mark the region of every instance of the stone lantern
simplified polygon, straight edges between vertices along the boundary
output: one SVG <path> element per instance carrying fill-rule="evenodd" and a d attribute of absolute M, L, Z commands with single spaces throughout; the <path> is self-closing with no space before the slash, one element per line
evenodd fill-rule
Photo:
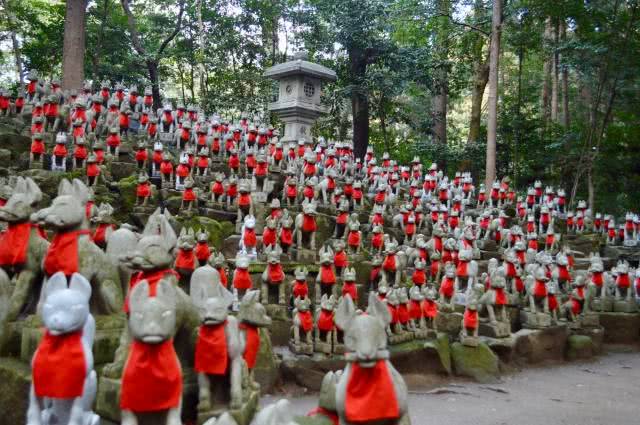
<path fill-rule="evenodd" d="M 269 110 L 274 112 L 285 122 L 285 130 L 281 141 L 285 142 L 296 141 L 303 139 L 310 139 L 310 129 L 320 115 L 327 111 L 321 104 L 321 86 L 323 81 L 336 81 L 337 77 L 334 71 L 323 66 L 307 61 L 307 52 L 299 52 L 294 55 L 293 60 L 270 67 L 265 71 L 264 76 L 279 81 L 278 99 L 268 105 Z"/>

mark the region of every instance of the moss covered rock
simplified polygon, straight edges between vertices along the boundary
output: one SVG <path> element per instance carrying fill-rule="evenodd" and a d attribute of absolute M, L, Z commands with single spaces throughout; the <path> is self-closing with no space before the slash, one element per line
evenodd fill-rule
<path fill-rule="evenodd" d="M 568 360 L 587 359 L 592 357 L 594 353 L 594 348 L 592 340 L 590 337 L 583 335 L 570 335 L 567 340 L 567 348 L 566 355 Z"/>
<path fill-rule="evenodd" d="M 476 347 L 471 347 L 463 345 L 458 342 L 451 344 L 451 352 L 454 368 L 456 375 L 470 377 L 480 382 L 488 382 L 496 379 L 499 373 L 499 360 L 496 354 L 485 344 L 481 343 Z"/>
<path fill-rule="evenodd" d="M 256 363 L 253 371 L 255 380 L 260 384 L 262 393 L 271 391 L 279 378 L 279 374 L 269 332 L 266 328 L 260 328 L 260 346 Z"/>
<path fill-rule="evenodd" d="M 209 243 L 217 249 L 221 249 L 224 241 L 227 237 L 234 233 L 235 229 L 235 224 L 228 221 L 221 222 L 204 216 L 196 216 L 185 219 L 178 217 L 178 218 L 182 226 L 188 228 L 193 228 L 196 232 L 201 229 L 205 231 L 209 234 Z"/>
<path fill-rule="evenodd" d="M 439 333 L 435 340 L 428 341 L 423 345 L 428 352 L 432 350 L 436 352 L 443 368 L 448 374 L 452 374 L 451 355 L 451 350 L 449 340 L 449 335 L 445 333 Z"/>
<path fill-rule="evenodd" d="M 25 415 L 27 410 L 29 397 L 29 391 L 31 380 L 29 364 L 13 358 L 0 358 L 0 380 L 2 391 L 0 391 L 0 412 L 2 412 L 2 417 L 0 423 L 7 424 L 22 424 L 26 423 L 26 419 Z"/>

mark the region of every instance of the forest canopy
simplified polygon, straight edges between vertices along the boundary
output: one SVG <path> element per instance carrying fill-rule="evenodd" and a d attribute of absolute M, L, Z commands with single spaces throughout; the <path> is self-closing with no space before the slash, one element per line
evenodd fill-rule
<path fill-rule="evenodd" d="M 487 141 L 496 145 L 496 176 L 509 176 L 520 190 L 538 180 L 566 188 L 570 200 L 587 199 L 594 208 L 619 213 L 637 206 L 640 199 L 640 30 L 637 1 L 606 0 L 591 2 L 572 0 L 271 0 L 23 0 L 0 0 L 0 84 L 16 92 L 31 70 L 46 78 L 63 78 L 65 51 L 65 30 L 80 32 L 85 41 L 77 71 L 96 87 L 104 81 L 139 87 L 154 87 L 156 100 L 197 105 L 208 113 L 216 112 L 236 120 L 242 112 L 267 116 L 266 104 L 274 97 L 275 83 L 261 76 L 266 68 L 289 59 L 297 50 L 307 50 L 311 59 L 337 71 L 338 82 L 325 85 L 323 96 L 330 112 L 317 123 L 314 134 L 337 140 L 353 139 L 357 154 L 371 144 L 379 154 L 385 151 L 404 163 L 417 156 L 427 165 L 434 160 L 452 176 L 456 171 L 471 171 L 476 178 L 484 179 Z M 490 103 L 491 40 L 499 39 L 495 55 L 495 107 Z M 72 7 L 83 11 L 81 24 L 69 21 Z"/>

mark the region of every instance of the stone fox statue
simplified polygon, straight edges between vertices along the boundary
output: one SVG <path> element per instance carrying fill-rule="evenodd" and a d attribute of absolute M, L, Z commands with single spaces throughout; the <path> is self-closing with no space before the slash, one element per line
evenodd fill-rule
<path fill-rule="evenodd" d="M 194 368 L 198 374 L 199 398 L 198 411 L 210 411 L 216 400 L 211 399 L 212 394 L 220 393 L 219 389 L 213 392 L 212 386 L 217 385 L 225 392 L 230 392 L 230 407 L 235 408 L 241 406 L 243 397 L 242 384 L 242 372 L 244 364 L 243 351 L 237 319 L 233 316 L 228 315 L 229 308 L 232 304 L 234 299 L 233 294 L 220 284 L 219 272 L 211 266 L 207 265 L 197 269 L 191 277 L 190 288 L 190 296 L 199 313 L 201 323 L 196 344 Z M 229 376 L 230 388 L 226 385 L 225 376 Z"/>
<path fill-rule="evenodd" d="M 168 220 L 167 216 L 157 211 L 153 214 L 149 218 L 142 235 L 134 249 L 127 253 L 123 253 L 120 258 L 122 264 L 133 271 L 128 287 L 129 294 L 139 282 L 145 280 L 154 287 L 162 279 L 172 283 L 176 287 L 174 291 L 176 302 L 176 328 L 174 332 L 174 339 L 181 361 L 185 364 L 191 364 L 193 360 L 193 333 L 198 326 L 200 321 L 197 311 L 186 293 L 177 286 L 178 280 L 178 274 L 170 268 L 174 260 L 174 249 L 177 239 L 176 235 Z M 130 339 L 129 331 L 126 327 L 120 339 L 120 345 L 116 352 L 114 362 L 105 367 L 103 374 L 107 377 L 116 379 L 120 377 L 127 356 Z M 125 299 L 124 308 L 125 312 L 129 314 L 129 303 Z M 111 237 L 109 247 L 114 242 Z"/>
<path fill-rule="evenodd" d="M 65 274 L 59 271 L 49 278 L 43 289 L 44 304 L 42 310 L 42 317 L 45 333 L 33 357 L 32 364 L 32 381 L 29 406 L 27 413 L 27 425 L 97 425 L 100 418 L 91 410 L 96 395 L 97 380 L 93 365 L 92 347 L 95 333 L 95 321 L 89 310 L 89 302 L 92 290 L 89 282 L 80 274 L 74 273 L 68 286 Z"/>
<path fill-rule="evenodd" d="M 18 177 L 12 194 L 5 205 L 0 208 L 0 220 L 8 223 L 8 228 L 0 237 L 0 266 L 15 283 L 15 287 L 12 292 L 5 318 L 8 321 L 13 321 L 21 314 L 30 314 L 35 312 L 35 303 L 39 298 L 38 286 L 42 279 L 42 261 L 48 248 L 49 244 L 36 227 L 29 221 L 36 205 L 42 198 L 41 191 L 31 178 Z M 9 287 L 9 282 L 0 280 L 0 285 Z M 33 305 L 28 305 L 31 300 Z"/>
<path fill-rule="evenodd" d="M 44 257 L 43 266 L 45 278 L 49 278 L 55 273 L 61 271 L 68 277 L 77 272 L 89 280 L 93 288 L 90 307 L 93 314 L 111 314 L 121 311 L 123 301 L 119 270 L 117 266 L 111 262 L 109 258 L 90 238 L 89 223 L 86 213 L 86 205 L 89 199 L 90 191 L 83 182 L 75 178 L 72 183 L 65 179 L 59 184 L 58 195 L 52 202 L 51 206 L 40 210 L 31 216 L 35 222 L 54 231 L 54 236 Z"/>
<path fill-rule="evenodd" d="M 392 320 L 386 305 L 371 291 L 366 314 L 358 314 L 350 296 L 345 296 L 335 312 L 335 324 L 345 332 L 345 359 L 348 363 L 336 386 L 336 406 L 341 425 L 348 425 L 359 423 L 399 424 L 408 413 L 407 399 L 408 394 L 405 382 L 389 361 L 386 330 Z"/>

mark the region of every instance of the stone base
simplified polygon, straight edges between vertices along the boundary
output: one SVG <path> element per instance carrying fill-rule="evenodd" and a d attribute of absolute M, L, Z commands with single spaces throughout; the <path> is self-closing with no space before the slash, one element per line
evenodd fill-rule
<path fill-rule="evenodd" d="M 272 320 L 272 323 L 269 327 L 269 331 L 271 335 L 271 341 L 274 346 L 284 346 L 288 345 L 290 338 L 291 332 L 291 328 L 293 325 L 293 321 L 289 318 L 278 320 Z"/>
<path fill-rule="evenodd" d="M 620 313 L 637 313 L 638 309 L 636 302 L 632 298 L 631 300 L 614 300 L 613 305 L 613 311 Z"/>
<path fill-rule="evenodd" d="M 214 417 L 218 417 L 227 411 L 231 414 L 238 425 L 249 425 L 253 418 L 257 410 L 259 402 L 259 391 L 255 390 L 248 390 L 249 393 L 245 395 L 242 406 L 237 409 L 228 409 L 224 407 L 207 411 L 198 411 L 197 422 L 198 425 L 202 425 L 208 420 Z"/>
<path fill-rule="evenodd" d="M 435 337 L 436 335 L 434 331 L 429 329 L 416 328 L 416 330 L 412 331 L 415 339 L 427 339 L 431 337 Z"/>
<path fill-rule="evenodd" d="M 31 382 L 31 372 L 30 363 L 26 362 L 22 362 L 14 358 L 0 358 L 0 379 L 2 390 L 0 393 L 0 411 L 2 415 L 0 419 L 0 424 L 22 424 L 26 423 L 26 414 L 29 402 L 29 394 Z"/>
<path fill-rule="evenodd" d="M 595 298 L 592 302 L 592 309 L 595 311 L 602 312 L 606 312 L 613 311 L 613 300 L 610 298 Z"/>
<path fill-rule="evenodd" d="M 286 321 L 289 319 L 288 310 L 288 306 L 284 305 L 276 304 L 266 304 L 265 307 L 267 315 L 273 320 L 277 320 Z"/>
<path fill-rule="evenodd" d="M 608 343 L 623 344 L 636 343 L 640 338 L 640 314 L 636 313 L 622 313 L 608 312 L 606 313 L 599 313 L 599 320 L 601 325 L 604 329 L 604 341 Z"/>
<path fill-rule="evenodd" d="M 444 332 L 452 336 L 457 336 L 461 329 L 463 314 L 456 312 L 439 312 L 436 318 L 436 326 L 439 332 Z"/>
<path fill-rule="evenodd" d="M 569 331 L 566 326 L 552 326 L 541 329 L 522 329 L 512 335 L 515 340 L 515 347 L 516 355 L 528 363 L 538 363 L 549 360 L 556 361 L 564 360 L 565 348 Z"/>
<path fill-rule="evenodd" d="M 309 355 L 313 355 L 314 350 L 313 345 L 314 344 L 309 344 L 301 342 L 297 344 L 295 342 L 291 341 L 289 343 L 289 348 L 291 352 L 299 355 L 302 354 Z"/>
<path fill-rule="evenodd" d="M 414 337 L 413 333 L 411 332 L 403 331 L 400 333 L 394 334 L 388 337 L 388 340 L 389 344 L 399 344 L 404 342 L 411 341 Z"/>
<path fill-rule="evenodd" d="M 592 355 L 596 355 L 601 354 L 603 350 L 604 333 L 604 328 L 600 327 L 593 327 L 589 328 L 584 328 L 576 330 L 571 331 L 572 335 L 580 335 L 588 337 L 591 341 L 591 345 Z"/>
<path fill-rule="evenodd" d="M 317 261 L 317 251 L 304 248 L 297 248 L 296 251 L 296 259 L 298 262 L 309 263 L 313 263 Z"/>
<path fill-rule="evenodd" d="M 589 311 L 591 312 L 586 312 L 581 315 L 581 321 L 582 327 L 587 328 L 599 328 L 600 326 L 599 315 L 596 313 Z"/>
<path fill-rule="evenodd" d="M 328 343 L 324 341 L 319 340 L 315 340 L 314 345 L 314 351 L 318 353 L 323 353 L 329 355 L 333 352 L 333 347 L 331 343 Z"/>
<path fill-rule="evenodd" d="M 525 310 L 521 310 L 520 315 L 522 326 L 523 328 L 536 329 L 546 328 L 551 326 L 551 315 L 547 313 L 539 312 L 534 313 L 530 311 Z"/>
<path fill-rule="evenodd" d="M 115 352 L 119 345 L 120 336 L 126 324 L 125 315 L 119 314 L 106 316 L 95 316 L 96 330 L 93 347 L 94 365 L 99 366 L 113 361 Z M 26 319 L 22 328 L 21 340 L 20 359 L 25 362 L 30 363 L 34 353 L 39 343 L 42 336 L 41 322 L 34 315 Z"/>
<path fill-rule="evenodd" d="M 451 354 L 454 368 L 456 375 L 470 377 L 481 382 L 494 381 L 499 373 L 499 360 L 496 354 L 484 343 L 480 343 L 475 346 L 469 346 L 456 342 L 451 345 Z"/>
<path fill-rule="evenodd" d="M 478 337 L 461 335 L 460 337 L 460 341 L 462 345 L 469 347 L 476 347 L 479 345 L 480 341 Z"/>
<path fill-rule="evenodd" d="M 483 336 L 494 338 L 503 338 L 511 336 L 511 328 L 510 323 L 498 322 L 493 324 L 486 322 L 481 322 L 479 326 L 479 334 Z"/>

